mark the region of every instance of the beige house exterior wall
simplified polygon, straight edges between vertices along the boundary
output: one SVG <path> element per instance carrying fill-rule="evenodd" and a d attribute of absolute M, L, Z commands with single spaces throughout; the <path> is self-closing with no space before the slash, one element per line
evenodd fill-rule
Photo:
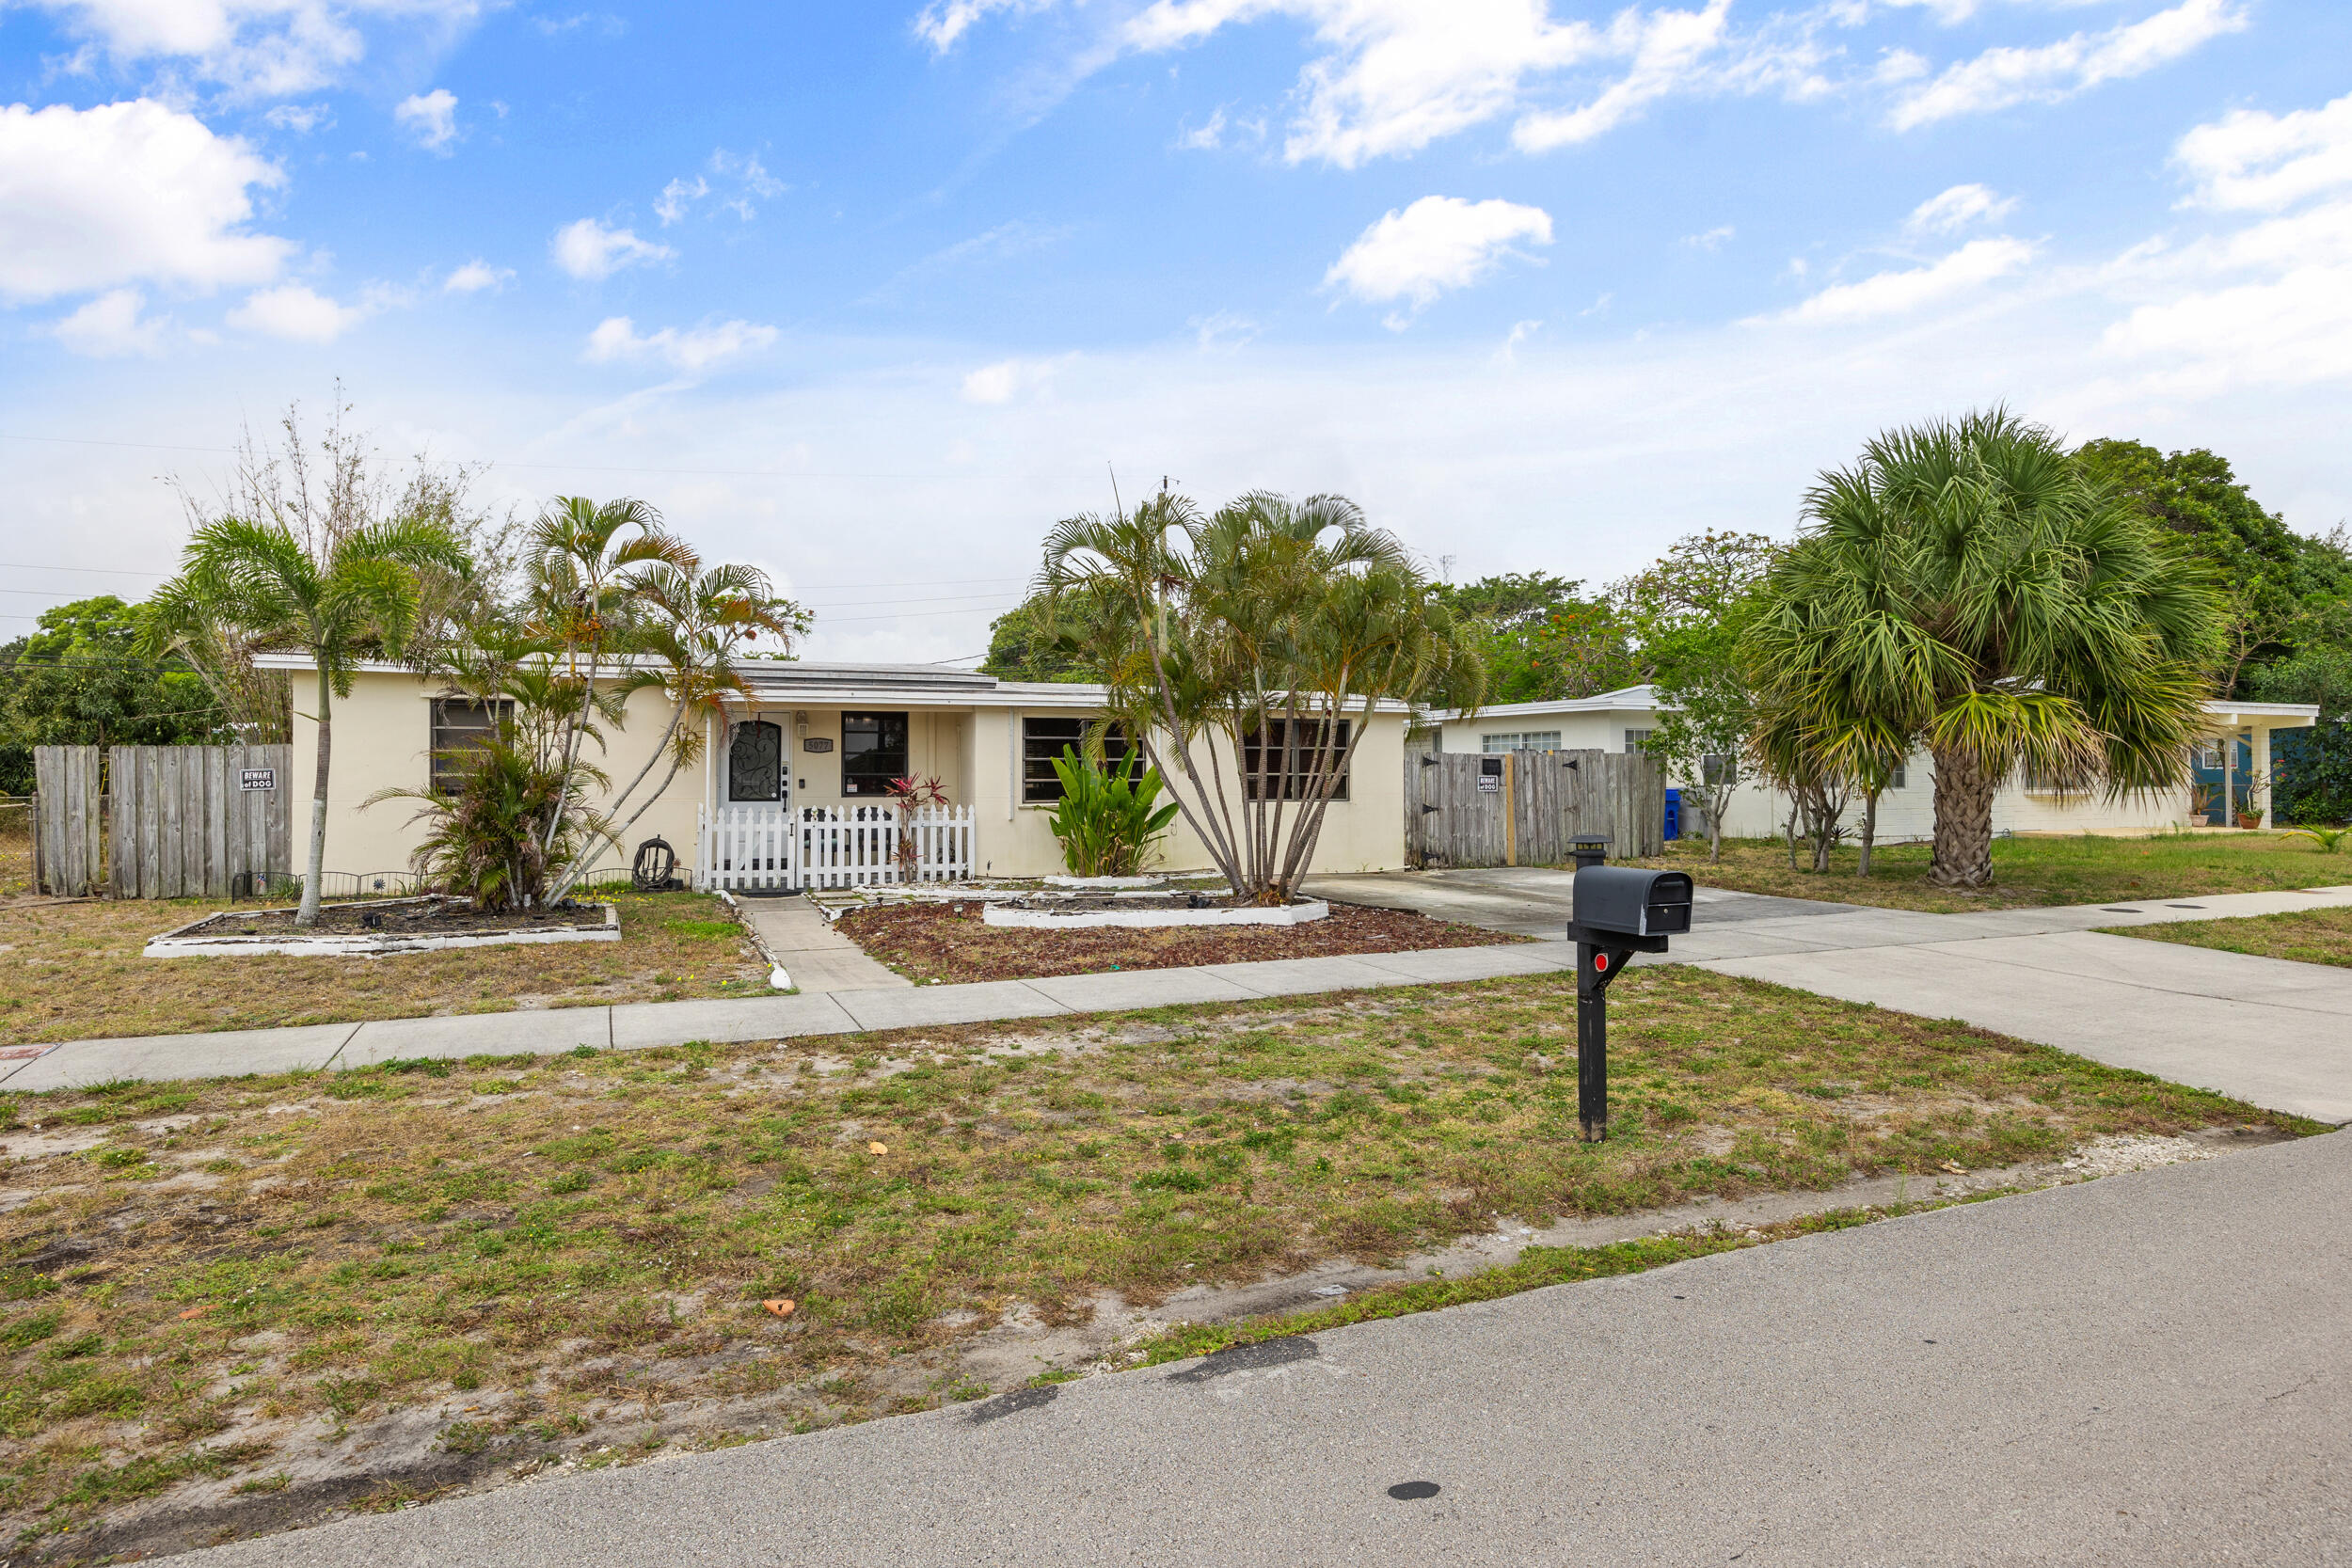
<path fill-rule="evenodd" d="M 1000 877 L 1059 873 L 1063 861 L 1048 822 L 1051 807 L 1019 800 L 1020 720 L 1025 712 L 1070 717 L 1070 705 L 1033 708 L 926 704 L 883 691 L 867 704 L 818 707 L 755 702 L 740 708 L 739 719 L 764 718 L 784 729 L 794 805 L 840 806 L 841 716 L 844 711 L 907 712 L 911 770 L 939 778 L 952 803 L 975 807 L 977 864 Z M 431 703 L 441 686 L 403 671 L 356 673 L 349 697 L 335 700 L 326 865 L 329 873 L 405 878 L 423 832 L 414 800 L 364 801 L 384 787 L 424 788 L 430 778 Z M 1400 711 L 1373 717 L 1350 768 L 1350 798 L 1329 807 L 1314 861 L 1315 871 L 1395 869 L 1403 864 L 1403 767 L 1406 716 Z M 624 847 L 599 853 L 596 870 L 620 876 L 638 844 L 657 834 L 670 843 L 683 869 L 698 863 L 698 809 L 723 795 L 725 736 L 707 723 L 703 757 L 681 770 L 628 832 Z M 659 748 L 672 706 L 660 690 L 633 693 L 624 725 L 583 752 L 620 789 Z M 296 839 L 307 834 L 317 731 L 309 701 L 298 699 L 294 738 Z M 1160 847 L 1160 869 L 1206 869 L 1211 858 L 1181 819 Z M 1239 776 L 1228 766 L 1228 799 L 1240 802 Z M 806 751 L 808 738 L 833 742 L 824 753 Z M 665 757 L 651 775 L 658 782 L 669 767 Z M 316 689 L 297 674 L 297 693 Z"/>

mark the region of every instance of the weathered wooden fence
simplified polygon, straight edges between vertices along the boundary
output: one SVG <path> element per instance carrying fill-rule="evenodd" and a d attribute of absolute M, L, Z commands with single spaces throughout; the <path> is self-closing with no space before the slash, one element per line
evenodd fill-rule
<path fill-rule="evenodd" d="M 109 758 L 110 884 L 115 896 L 150 898 L 248 896 L 291 873 L 291 746 L 167 746 L 112 747 Z"/>
<path fill-rule="evenodd" d="M 102 889 L 103 881 L 104 818 L 101 801 L 102 749 L 94 746 L 36 746 L 36 805 L 34 835 L 35 883 L 40 891 L 57 896 L 87 896 Z"/>
<path fill-rule="evenodd" d="M 37 748 L 36 877 L 42 891 L 68 897 L 108 892 L 117 897 L 222 897 L 255 895 L 291 874 L 291 747 L 276 746 L 143 746 Z"/>
<path fill-rule="evenodd" d="M 1406 836 L 1408 863 L 1420 866 L 1557 865 L 1568 862 L 1577 835 L 1607 833 L 1613 859 L 1660 854 L 1663 847 L 1664 783 L 1662 768 L 1654 757 L 1581 750 L 1491 753 L 1427 753 L 1408 751 L 1405 760 Z"/>

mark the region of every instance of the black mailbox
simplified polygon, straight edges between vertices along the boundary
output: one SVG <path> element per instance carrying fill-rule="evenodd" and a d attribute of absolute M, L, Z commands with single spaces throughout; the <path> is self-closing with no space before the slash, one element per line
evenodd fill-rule
<path fill-rule="evenodd" d="M 1603 865 L 1582 868 L 1575 874 L 1572 886 L 1572 918 L 1576 926 L 1592 931 L 1644 937 L 1686 934 L 1691 930 L 1693 886 L 1691 877 L 1677 872 L 1658 872 Z"/>

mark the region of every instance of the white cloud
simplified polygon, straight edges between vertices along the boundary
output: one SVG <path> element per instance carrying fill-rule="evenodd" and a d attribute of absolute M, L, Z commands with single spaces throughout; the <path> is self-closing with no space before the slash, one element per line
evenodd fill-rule
<path fill-rule="evenodd" d="M 638 335 L 629 317 L 606 318 L 590 335 L 584 356 L 590 363 L 630 362 L 656 359 L 688 373 L 701 372 L 727 360 L 770 347 L 778 336 L 776 327 L 734 320 L 686 329 L 666 327 L 650 334 Z"/>
<path fill-rule="evenodd" d="M 160 351 L 165 321 L 142 315 L 145 300 L 139 290 L 122 287 L 97 296 L 49 328 L 48 333 L 72 353 L 94 357 L 113 357 L 135 355 L 152 356 Z"/>
<path fill-rule="evenodd" d="M 582 218 L 558 230 L 551 243 L 551 255 L 558 265 L 575 278 L 598 281 L 628 266 L 669 259 L 675 254 L 669 246 L 638 238 L 629 229 L 608 229 L 594 218 Z"/>
<path fill-rule="evenodd" d="M 1532 339 L 1544 324 L 1540 319 L 1521 320 L 1514 324 L 1502 345 L 1498 348 L 1493 357 L 1495 364 L 1507 366 L 1516 364 L 1518 346 Z"/>
<path fill-rule="evenodd" d="M 2015 198 L 2001 198 L 1981 182 L 1952 186 L 1916 206 L 1906 221 L 1905 230 L 1914 234 L 1951 235 L 1979 222 L 1995 222 L 2007 215 L 2017 205 Z"/>
<path fill-rule="evenodd" d="M 2251 110 L 2235 111 L 2183 135 L 2176 149 L 2176 161 L 2199 182 L 2195 201 L 2217 209 L 2275 211 L 2324 191 L 2352 184 L 2352 93 L 2314 110 L 2299 110 L 2280 117 Z"/>
<path fill-rule="evenodd" d="M 1907 313 L 2021 270 L 2033 259 L 2034 247 L 2026 242 L 2003 237 L 1973 241 L 1932 263 L 1905 270 L 1880 273 L 1863 280 L 1826 288 L 1786 314 L 1788 319 L 1817 323 L 1844 323 Z"/>
<path fill-rule="evenodd" d="M 1392 210 L 1366 230 L 1326 273 L 1325 285 L 1343 287 L 1357 298 L 1375 304 L 1406 300 L 1417 310 L 1444 292 L 1468 287 L 1490 274 L 1521 242 L 1547 245 L 1552 239 L 1551 218 L 1540 209 L 1499 199 L 1475 202 L 1430 195 L 1399 211 Z"/>
<path fill-rule="evenodd" d="M 22 104 L 0 107 L 0 295 L 30 301 L 138 281 L 199 288 L 268 281 L 295 247 L 288 240 L 248 232 L 255 187 L 271 190 L 285 182 L 282 172 L 240 140 L 217 136 L 195 117 L 140 99 L 80 110 L 57 104 L 35 111 Z"/>
<path fill-rule="evenodd" d="M 1041 8 L 1052 0 L 932 0 L 917 17 L 914 30 L 939 54 L 948 51 L 966 31 L 992 13 L 1003 11 L 1023 12 Z"/>
<path fill-rule="evenodd" d="M 269 98 L 308 92 L 342 80 L 368 54 L 368 27 L 398 31 L 403 42 L 436 50 L 449 45 L 482 15 L 485 0 L 32 0 L 121 66 L 166 60 L 177 71 L 221 85 L 237 96 Z"/>
<path fill-rule="evenodd" d="M 264 122 L 277 129 L 287 131 L 298 135 L 307 135 L 333 124 L 333 116 L 328 106 L 323 103 L 305 105 L 282 104 L 272 108 L 262 116 Z"/>
<path fill-rule="evenodd" d="M 1224 107 L 1220 105 L 1213 111 L 1209 119 L 1200 126 L 1180 132 L 1175 144 L 1179 149 L 1190 150 L 1213 150 L 1221 148 L 1227 124 L 1227 117 Z"/>
<path fill-rule="evenodd" d="M 1590 141 L 1629 119 L 1649 102 L 1692 87 L 1708 55 L 1721 48 L 1725 39 L 1729 0 L 1712 0 L 1699 11 L 1652 11 L 1646 19 L 1630 8 L 1614 18 L 1606 35 L 1611 55 L 1630 58 L 1629 70 L 1587 103 L 1569 110 L 1528 114 L 1514 126 L 1513 140 L 1522 150 L 1538 151 Z"/>
<path fill-rule="evenodd" d="M 500 290 L 515 276 L 511 269 L 494 268 L 481 259 L 474 259 L 453 269 L 442 283 L 442 292 L 448 293 L 471 293 L 488 290 Z"/>
<path fill-rule="evenodd" d="M 1009 358 L 974 370 L 963 378 L 960 395 L 968 403 L 987 406 L 1009 404 L 1020 394 L 1044 388 L 1067 360 L 1046 360 Z"/>
<path fill-rule="evenodd" d="M 1203 351 L 1221 350 L 1237 350 L 1257 337 L 1260 327 L 1255 320 L 1233 312 L 1218 311 L 1190 319 L 1187 324 L 1195 330 L 1198 344 Z"/>
<path fill-rule="evenodd" d="M 2183 0 L 2182 4 L 2137 22 L 2095 34 L 2081 33 L 2038 47 L 1996 47 L 1947 69 L 1925 84 L 1899 96 L 1888 120 L 1896 129 L 1908 129 L 1953 118 L 1987 112 L 2023 102 L 2055 103 L 2108 81 L 2137 76 L 2184 56 L 2216 38 L 2244 29 L 2248 19 L 2234 0 Z"/>
<path fill-rule="evenodd" d="M 1719 249 L 1736 236 L 1736 229 L 1728 224 L 1696 234 L 1685 236 L 1681 243 L 1688 246 L 1711 252 Z"/>
<path fill-rule="evenodd" d="M 666 183 L 655 203 L 655 213 L 665 228 L 684 218 L 693 202 L 707 195 L 709 188 L 707 179 L 697 176 L 691 182 L 683 179 L 674 179 Z"/>
<path fill-rule="evenodd" d="M 296 282 L 255 293 L 225 318 L 230 326 L 285 340 L 320 344 L 329 343 L 373 312 L 367 306 L 344 306 Z"/>
<path fill-rule="evenodd" d="M 458 134 L 455 119 L 457 98 L 445 88 L 437 88 L 428 94 L 411 96 L 400 103 L 393 111 L 394 122 L 409 133 L 420 148 L 448 157 Z"/>

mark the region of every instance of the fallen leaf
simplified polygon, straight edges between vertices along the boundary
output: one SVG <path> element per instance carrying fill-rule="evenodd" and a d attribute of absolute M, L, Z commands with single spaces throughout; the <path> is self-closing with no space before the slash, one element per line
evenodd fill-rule
<path fill-rule="evenodd" d="M 880 1141 L 873 1141 L 868 1144 L 869 1154 L 878 1155 L 884 1155 L 888 1153 L 887 1146 Z"/>
<path fill-rule="evenodd" d="M 777 1298 L 765 1300 L 760 1304 L 771 1314 L 781 1319 L 790 1316 L 796 1310 L 796 1303 L 789 1299 Z"/>
<path fill-rule="evenodd" d="M 207 1304 L 189 1308 L 179 1314 L 180 1321 L 189 1321 L 213 1310 L 213 1304 Z"/>
<path fill-rule="evenodd" d="M 1948 1160 L 1941 1163 L 1940 1168 L 1953 1174 L 1966 1174 L 1968 1168 L 1955 1162 Z"/>

